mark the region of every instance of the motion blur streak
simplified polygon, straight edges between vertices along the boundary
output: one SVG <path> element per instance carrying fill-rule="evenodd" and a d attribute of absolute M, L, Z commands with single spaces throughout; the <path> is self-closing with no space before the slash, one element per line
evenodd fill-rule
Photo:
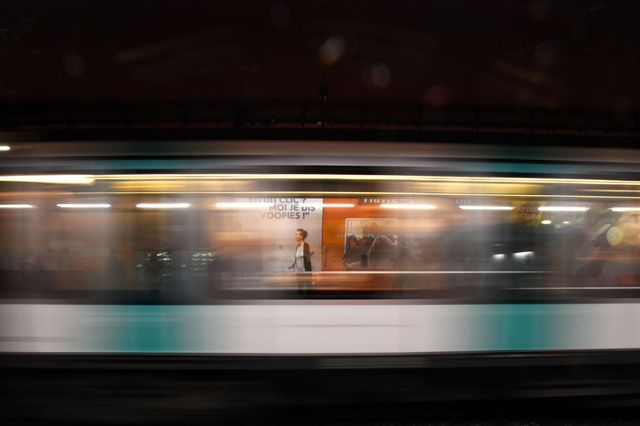
<path fill-rule="evenodd" d="M 226 209 L 260 209 L 273 206 L 273 203 L 261 203 L 239 202 L 220 202 L 215 204 L 215 208 Z"/>
<path fill-rule="evenodd" d="M 542 206 L 538 208 L 539 211 L 548 212 L 584 212 L 588 210 L 589 209 L 588 207 L 578 206 Z"/>
<path fill-rule="evenodd" d="M 61 208 L 82 209 L 105 208 L 110 208 L 111 206 L 110 204 L 104 203 L 70 203 L 66 204 L 57 204 L 57 206 Z"/>
<path fill-rule="evenodd" d="M 223 174 L 216 173 L 212 174 L 141 174 L 137 175 L 115 174 L 96 175 L 92 177 L 101 180 L 135 180 L 206 179 L 219 179 L 224 180 L 228 179 L 263 180 L 321 180 L 372 181 L 410 181 L 445 182 L 493 183 L 530 184 L 605 185 L 615 185 L 636 186 L 640 185 L 640 181 L 631 180 L 587 179 L 534 178 L 506 177 L 434 176 L 406 175 L 371 175 L 349 174 L 279 174 L 275 173 L 269 174 Z"/>
<path fill-rule="evenodd" d="M 95 181 L 94 177 L 85 175 L 19 175 L 15 176 L 0 176 L 0 182 L 25 182 L 40 183 L 63 184 L 91 184 Z"/>
<path fill-rule="evenodd" d="M 323 202 L 322 207 L 327 208 L 351 208 L 355 207 L 355 204 L 347 203 L 324 203 Z"/>
<path fill-rule="evenodd" d="M 491 211 L 509 211 L 514 209 L 514 207 L 510 206 L 489 206 L 469 205 L 462 205 L 464 206 L 459 206 L 460 209 L 465 210 L 473 210 L 484 211 L 482 210 Z"/>
<path fill-rule="evenodd" d="M 412 210 L 432 210 L 438 208 L 434 205 L 430 204 L 381 204 L 380 207 L 387 209 L 396 209 L 403 210 L 401 209 Z"/>
<path fill-rule="evenodd" d="M 34 206 L 29 204 L 0 204 L 0 209 L 29 209 L 34 208 Z"/>
<path fill-rule="evenodd" d="M 615 212 L 640 212 L 640 207 L 614 207 L 610 209 Z"/>
<path fill-rule="evenodd" d="M 142 209 L 185 209 L 191 206 L 189 203 L 138 203 L 135 207 Z"/>

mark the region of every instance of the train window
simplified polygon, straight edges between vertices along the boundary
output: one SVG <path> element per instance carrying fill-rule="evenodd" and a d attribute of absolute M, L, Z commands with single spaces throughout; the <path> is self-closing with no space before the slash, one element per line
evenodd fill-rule
<path fill-rule="evenodd" d="M 213 195 L 195 192 L 187 201 L 180 197 L 119 194 L 114 183 L 107 208 L 60 209 L 53 194 L 38 191 L 28 198 L 37 208 L 0 210 L 0 296 L 6 300 L 50 300 L 121 303 L 216 303 L 229 298 L 417 298 L 459 302 L 466 301 L 562 300 L 589 297 L 631 297 L 640 286 L 640 209 L 616 201 L 598 202 L 582 195 L 573 198 L 571 194 L 589 183 L 564 186 L 560 194 L 554 194 L 552 185 L 533 188 L 512 185 L 488 195 L 495 187 L 465 188 L 463 193 L 453 193 L 449 180 L 443 188 L 430 182 L 429 194 L 402 194 L 403 185 L 393 182 L 395 194 L 382 196 L 358 191 L 337 195 L 344 183 L 322 183 L 324 193 L 311 197 L 291 191 L 256 197 L 241 195 Z M 379 183 L 369 183 L 371 190 L 390 189 Z M 244 188 L 262 188 L 261 183 L 248 181 Z M 405 183 L 407 192 L 416 190 L 415 184 Z"/>

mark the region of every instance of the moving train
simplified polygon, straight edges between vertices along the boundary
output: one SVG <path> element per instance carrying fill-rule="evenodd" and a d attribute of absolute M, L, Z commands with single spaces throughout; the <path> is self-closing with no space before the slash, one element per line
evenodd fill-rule
<path fill-rule="evenodd" d="M 290 356 L 339 357 L 346 363 L 374 356 L 391 356 L 385 365 L 406 365 L 406 356 L 439 355 L 497 356 L 640 348 L 640 222 L 640 156 L 635 150 L 531 147 L 526 150 L 487 145 L 345 142 L 154 142 L 44 143 L 16 141 L 0 160 L 0 352 L 7 354 L 120 354 L 230 356 Z M 310 250 L 311 270 L 296 270 L 296 231 L 304 229 Z"/>

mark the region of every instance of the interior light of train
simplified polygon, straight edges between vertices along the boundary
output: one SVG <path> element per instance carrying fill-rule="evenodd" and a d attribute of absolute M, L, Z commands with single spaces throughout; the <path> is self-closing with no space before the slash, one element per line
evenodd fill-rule
<path fill-rule="evenodd" d="M 221 209 L 255 209 L 268 208 L 273 206 L 275 204 L 271 203 L 257 202 L 256 203 L 248 202 L 220 202 L 215 204 L 215 207 Z"/>
<path fill-rule="evenodd" d="M 640 207 L 614 207 L 610 209 L 615 212 L 640 212 Z"/>
<path fill-rule="evenodd" d="M 514 209 L 514 207 L 510 206 L 502 206 L 480 205 L 462 205 L 458 207 L 463 210 L 482 211 L 509 211 Z"/>
<path fill-rule="evenodd" d="M 185 209 L 191 206 L 189 203 L 140 203 L 136 204 L 136 208 L 147 209 Z"/>
<path fill-rule="evenodd" d="M 431 210 L 436 209 L 436 206 L 431 204 L 380 204 L 380 208 L 393 209 L 398 209 L 419 210 Z"/>
<path fill-rule="evenodd" d="M 542 219 L 541 224 L 545 225 L 549 225 L 552 224 L 552 221 L 547 219 L 544 220 L 543 221 Z"/>
<path fill-rule="evenodd" d="M 534 256 L 532 255 L 535 254 L 531 251 L 524 251 L 522 252 L 517 252 L 513 253 L 514 258 L 519 259 L 525 259 L 528 257 Z"/>
<path fill-rule="evenodd" d="M 359 181 L 411 181 L 434 182 L 461 182 L 484 183 L 527 183 L 550 184 L 607 185 L 640 185 L 640 181 L 595 179 L 534 178 L 494 177 L 474 177 L 440 176 L 400 175 L 373 175 L 329 174 L 242 174 L 237 174 L 117 174 L 96 176 L 97 179 L 116 180 L 135 180 L 200 179 L 217 179 L 276 180 L 336 180 Z"/>
<path fill-rule="evenodd" d="M 588 208 L 590 207 L 578 206 L 542 206 L 538 208 L 539 211 L 548 212 L 584 212 L 590 209 Z"/>
<path fill-rule="evenodd" d="M 12 150 L 11 149 L 11 147 L 7 145 L 0 145 L 0 152 L 4 152 Z"/>
<path fill-rule="evenodd" d="M 16 182 L 39 183 L 66 184 L 91 184 L 95 181 L 95 177 L 84 175 L 16 175 L 14 176 L 0 176 L 0 181 L 5 182 Z"/>
<path fill-rule="evenodd" d="M 215 204 L 215 207 L 221 209 L 255 209 L 268 208 L 273 206 L 273 203 L 251 202 L 220 202 Z M 326 208 L 351 208 L 355 207 L 355 204 L 351 203 L 324 203 L 319 206 Z"/>
<path fill-rule="evenodd" d="M 355 207 L 355 204 L 351 203 L 323 203 L 322 206 L 324 208 L 351 208 Z"/>
<path fill-rule="evenodd" d="M 0 204 L 0 209 L 29 209 L 34 208 L 34 206 L 29 204 Z"/>
<path fill-rule="evenodd" d="M 56 205 L 61 208 L 84 209 L 106 208 L 110 208 L 111 206 L 110 204 L 106 203 L 64 203 L 60 204 Z"/>

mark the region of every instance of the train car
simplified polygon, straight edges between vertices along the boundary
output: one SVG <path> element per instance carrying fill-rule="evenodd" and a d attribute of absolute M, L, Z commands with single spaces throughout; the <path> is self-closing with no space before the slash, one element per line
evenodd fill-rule
<path fill-rule="evenodd" d="M 430 365 L 428 360 L 505 363 L 579 354 L 613 354 L 640 349 L 640 292 L 639 156 L 634 150 L 573 148 L 571 160 L 557 147 L 531 148 L 525 153 L 499 146 L 320 142 L 264 144 L 252 141 L 167 143 L 111 143 L 17 143 L 2 157 L 0 183 L 0 351 L 6 356 L 82 355 L 91 358 L 110 356 L 198 356 L 204 359 L 260 363 L 267 359 L 298 360 L 304 368 L 415 367 Z M 305 233 L 310 266 L 299 267 L 300 229 Z"/>

